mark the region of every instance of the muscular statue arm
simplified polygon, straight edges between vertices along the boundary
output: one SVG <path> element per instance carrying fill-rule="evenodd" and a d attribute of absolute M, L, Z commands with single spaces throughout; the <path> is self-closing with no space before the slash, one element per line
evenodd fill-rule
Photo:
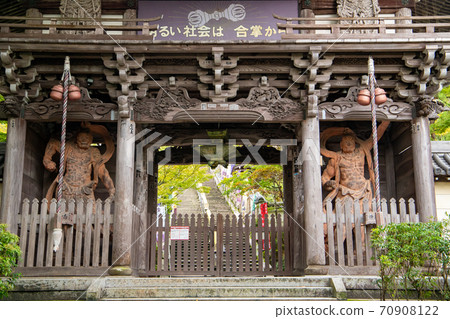
<path fill-rule="evenodd" d="M 382 121 L 382 123 L 378 126 L 377 131 L 377 135 L 378 141 L 379 141 L 385 132 L 388 127 L 390 123 L 390 121 Z M 373 146 L 373 140 L 372 135 L 370 138 L 366 140 L 362 146 L 369 150 L 371 150 Z"/>
<path fill-rule="evenodd" d="M 330 159 L 327 166 L 322 175 L 321 181 L 322 179 L 322 185 L 325 185 L 328 181 L 329 183 L 330 179 L 334 177 L 336 173 L 335 170 L 335 159 L 331 158 L 333 159 Z"/>
<path fill-rule="evenodd" d="M 109 173 L 104 164 L 102 164 L 99 168 L 99 177 L 102 181 L 109 193 L 109 198 L 110 198 L 114 197 L 115 193 L 115 189 L 114 184 L 109 174 Z"/>
<path fill-rule="evenodd" d="M 43 159 L 43 164 L 46 169 L 52 172 L 56 170 L 56 163 L 51 160 L 53 156 L 56 152 L 60 152 L 60 142 L 55 139 L 52 138 L 47 144 Z"/>
<path fill-rule="evenodd" d="M 108 191 L 109 195 L 109 198 L 112 198 L 115 194 L 115 190 L 114 183 L 110 176 L 108 171 L 106 168 L 104 163 L 98 166 L 98 176 L 105 186 Z M 92 148 L 91 150 L 93 158 L 94 158 L 95 162 L 100 163 L 101 159 L 101 155 L 99 150 L 96 148 Z"/>

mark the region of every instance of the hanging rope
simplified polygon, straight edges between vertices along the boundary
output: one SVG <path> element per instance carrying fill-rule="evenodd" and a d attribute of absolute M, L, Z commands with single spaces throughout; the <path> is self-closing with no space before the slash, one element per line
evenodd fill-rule
<path fill-rule="evenodd" d="M 369 57 L 368 65 L 369 73 L 369 87 L 371 98 L 372 125 L 373 148 L 374 156 L 374 164 L 375 184 L 376 206 L 376 213 L 380 215 L 381 211 L 380 184 L 379 179 L 379 171 L 378 148 L 377 123 L 376 118 L 376 108 L 377 106 L 375 102 L 375 91 L 376 81 L 374 73 L 375 73 L 374 67 L 374 63 L 372 57 Z"/>
<path fill-rule="evenodd" d="M 70 62 L 69 57 L 66 57 L 64 66 L 63 77 L 63 103 L 62 126 L 61 131 L 60 152 L 60 156 L 58 177 L 57 198 L 57 214 L 55 219 L 56 223 L 55 227 L 53 231 L 53 242 L 54 246 L 53 248 L 55 252 L 58 250 L 62 235 L 62 224 L 61 219 L 62 213 L 62 198 L 63 180 L 65 168 L 65 153 L 66 135 L 67 113 L 68 96 L 70 75 Z"/>

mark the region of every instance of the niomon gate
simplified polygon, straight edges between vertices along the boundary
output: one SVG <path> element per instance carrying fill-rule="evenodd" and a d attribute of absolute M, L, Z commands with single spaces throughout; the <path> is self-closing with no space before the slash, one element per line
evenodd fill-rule
<path fill-rule="evenodd" d="M 327 192 L 322 190 L 321 176 L 328 160 L 320 165 L 320 148 L 308 147 L 312 155 L 299 162 L 302 146 L 321 145 L 321 136 L 330 127 L 342 133 L 346 127 L 361 141 L 371 138 L 370 108 L 356 103 L 357 91 L 367 86 L 367 59 L 370 54 L 374 57 L 378 84 L 392 98 L 377 107 L 377 118 L 391 123 L 380 141 L 381 194 L 386 200 L 381 201 L 384 222 L 425 221 L 436 216 L 428 129 L 430 120 L 442 109 L 431 97 L 447 80 L 450 35 L 437 23 L 426 26 L 404 24 L 401 17 L 396 25 L 389 25 L 396 33 L 393 42 L 380 24 L 364 24 L 364 28 L 379 30 L 375 33 L 346 33 L 336 25 L 293 24 L 289 19 L 277 26 L 287 32 L 281 41 L 270 43 L 158 43 L 142 37 L 153 27 L 148 25 L 123 28 L 124 32 L 143 32 L 139 34 L 118 36 L 120 47 L 103 34 L 61 34 L 60 29 L 78 30 L 80 26 L 30 24 L 16 25 L 26 33 L 14 33 L 3 23 L 0 35 L 2 95 L 6 98 L 3 117 L 8 119 L 8 138 L 4 172 L 1 220 L 19 235 L 24 256 L 18 271 L 28 276 L 81 275 L 99 275 L 109 268 L 110 274 L 153 276 L 158 275 L 204 275 L 225 276 L 245 275 L 368 274 L 376 272 L 369 241 L 371 202 L 323 201 Z M 244 145 L 238 149 L 237 164 L 249 157 L 255 164 L 258 160 L 250 150 L 257 145 L 258 153 L 267 164 L 280 163 L 282 152 L 270 146 L 281 140 L 295 142 L 285 145 L 286 155 L 283 172 L 285 214 L 273 216 L 262 224 L 258 216 L 209 216 L 202 214 L 166 219 L 165 224 L 156 223 L 157 189 L 157 166 L 165 157 L 165 151 L 158 152 L 159 146 L 170 146 L 172 151 L 169 164 L 191 164 L 196 155 L 203 164 L 211 159 L 195 150 L 194 140 L 211 141 L 211 132 L 226 131 L 226 139 L 215 139 L 225 144 Z M 106 126 L 117 150 L 105 165 L 115 185 L 114 201 L 107 200 L 109 190 L 98 183 L 95 201 L 68 200 L 64 205 L 65 218 L 61 248 L 52 253 L 52 222 L 56 217 L 56 200 L 41 200 L 55 177 L 41 166 L 47 142 L 60 131 L 61 104 L 46 97 L 61 75 L 63 62 L 68 54 L 71 60 L 71 73 L 82 92 L 81 100 L 69 103 L 68 132 L 78 132 L 81 121 Z M 170 240 L 170 226 L 189 226 L 189 240 Z M 340 134 L 329 138 L 325 147 L 336 152 L 340 149 Z M 101 153 L 105 153 L 104 136 L 94 134 L 94 142 Z M 326 26 L 332 29 L 331 34 L 315 34 Z M 35 33 L 38 28 L 49 30 L 50 34 Z M 314 13 L 306 8 L 304 14 L 312 18 Z M 142 169 L 152 165 L 153 175 Z"/>

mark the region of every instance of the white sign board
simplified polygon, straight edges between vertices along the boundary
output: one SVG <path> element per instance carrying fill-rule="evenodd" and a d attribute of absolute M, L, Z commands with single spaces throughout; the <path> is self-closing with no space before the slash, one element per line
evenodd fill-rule
<path fill-rule="evenodd" d="M 173 240 L 189 240 L 189 226 L 171 226 L 171 232 L 170 239 Z"/>

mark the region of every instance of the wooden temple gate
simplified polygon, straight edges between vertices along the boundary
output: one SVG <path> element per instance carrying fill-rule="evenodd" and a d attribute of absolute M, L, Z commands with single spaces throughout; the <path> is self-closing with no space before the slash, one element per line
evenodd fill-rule
<path fill-rule="evenodd" d="M 305 269 L 318 266 L 337 271 L 328 253 L 344 268 L 371 267 L 368 227 L 360 214 L 349 214 L 348 206 L 322 209 L 321 150 L 310 146 L 320 145 L 321 133 L 330 128 L 349 128 L 360 139 L 370 138 L 371 107 L 359 105 L 356 98 L 359 90 L 366 88 L 368 55 L 374 58 L 378 84 L 391 97 L 376 109 L 377 119 L 391 122 L 380 143 L 381 194 L 389 198 L 414 198 L 416 202 L 385 203 L 383 208 L 392 207 L 387 221 L 426 221 L 436 216 L 428 122 L 443 110 L 432 97 L 450 80 L 450 39 L 448 15 L 431 24 L 436 17 L 414 17 L 410 8 L 402 8 L 398 1 L 385 1 L 390 5 L 381 8 L 381 13 L 397 13 L 396 17 L 363 18 L 364 24 L 346 24 L 348 18 L 314 17 L 322 11 L 301 7 L 301 17 L 277 18 L 280 40 L 248 42 L 169 42 L 154 40 L 152 34 L 158 31 L 153 19 L 137 20 L 135 8 L 122 13 L 130 18 L 123 26 L 109 23 L 81 25 L 59 18 L 42 17 L 40 10 L 47 14 L 55 13 L 47 7 L 29 8 L 28 17 L 0 17 L 0 92 L 5 99 L 0 110 L 1 119 L 9 119 L 0 219 L 19 235 L 24 254 L 19 271 L 29 275 L 47 274 L 74 275 L 102 274 L 112 265 L 146 276 L 175 274 L 236 275 L 250 274 L 301 275 Z M 265 138 L 264 146 L 274 145 L 271 140 L 295 140 L 295 145 L 289 144 L 287 163 L 283 164 L 284 202 L 287 214 L 269 220 L 263 229 L 255 216 L 242 218 L 179 216 L 173 220 L 168 217 L 163 227 L 153 223 L 157 205 L 157 178 L 139 173 L 135 167 L 146 165 L 135 157 L 136 145 L 156 133 L 171 138 L 164 145 L 178 150 L 172 163 L 193 163 L 193 139 L 210 139 L 210 131 L 226 129 L 229 140 L 245 139 L 253 147 Z M 106 127 L 116 144 L 115 160 L 105 163 L 115 187 L 114 203 L 67 204 L 68 211 L 74 210 L 73 224 L 65 226 L 61 251 L 55 254 L 51 252 L 50 227 L 56 204 L 36 201 L 22 203 L 22 199 L 43 198 L 54 176 L 42 166 L 45 145 L 60 132 L 61 103 L 48 98 L 51 88 L 58 83 L 66 56 L 70 56 L 71 72 L 82 92 L 82 99 L 69 102 L 68 122 L 71 133 L 80 129 L 80 122 L 96 122 Z M 170 240 L 170 226 L 189 226 L 190 241 Z M 313 160 L 296 163 L 303 146 L 309 146 Z M 280 154 L 267 147 L 263 159 L 270 164 L 269 158 L 280 159 Z M 327 143 L 331 151 L 340 152 L 339 142 L 336 136 Z M 95 197 L 105 199 L 109 194 L 97 187 Z M 118 31 L 119 46 L 106 31 Z M 320 1 L 311 1 L 311 8 L 320 7 Z M 238 161 L 247 159 L 244 147 Z M 103 141 L 97 140 L 98 151 Z"/>

